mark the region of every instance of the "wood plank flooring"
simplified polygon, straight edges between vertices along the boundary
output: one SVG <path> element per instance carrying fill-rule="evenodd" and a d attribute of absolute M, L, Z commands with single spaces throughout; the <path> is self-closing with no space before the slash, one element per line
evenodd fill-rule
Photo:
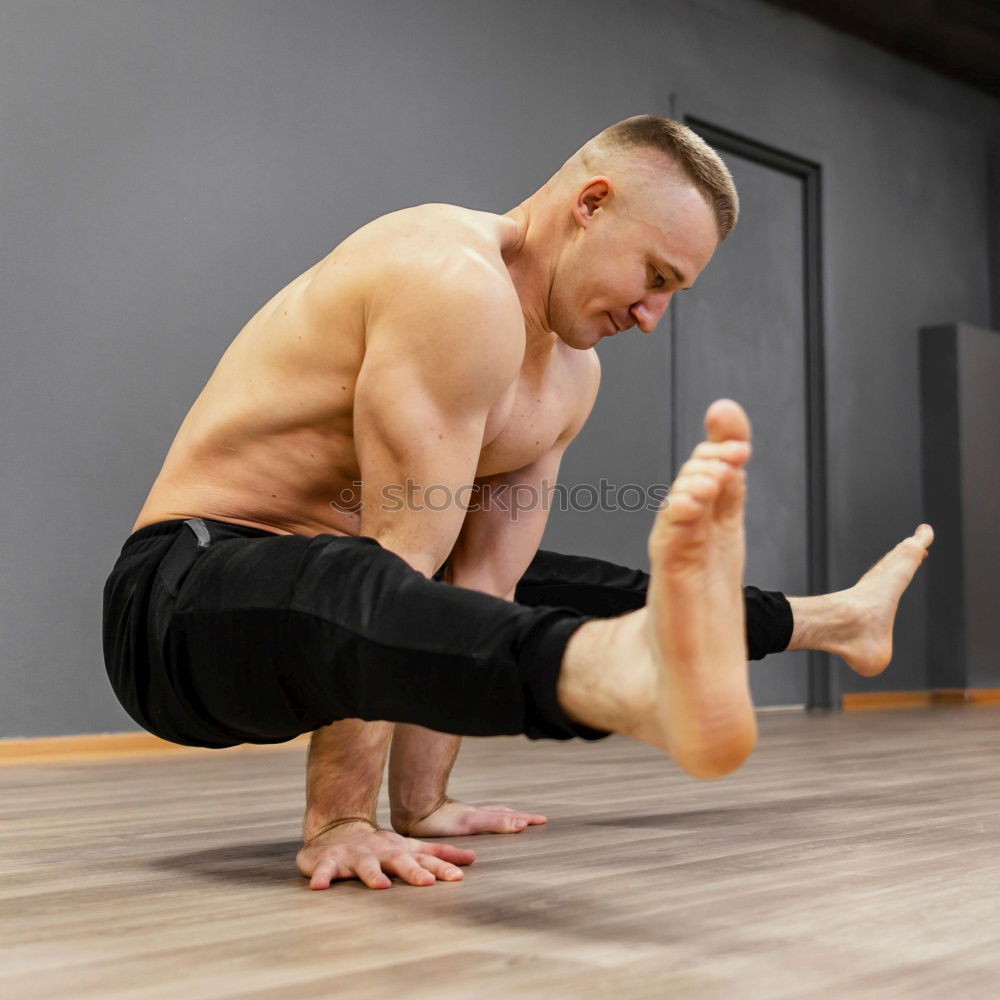
<path fill-rule="evenodd" d="M 717 783 L 696 783 L 643 745 L 617 737 L 595 744 L 542 744 L 519 739 L 467 740 L 453 778 L 453 793 L 470 801 L 507 803 L 547 814 L 550 824 L 518 835 L 454 838 L 480 855 L 461 883 L 373 892 L 352 881 L 311 892 L 294 868 L 302 806 L 303 746 L 241 753 L 15 765 L 0 768 L 0 997 L 164 1000 L 346 998 L 678 998 L 995 998 L 1000 996 L 1000 707 L 979 707 L 858 714 L 762 713 L 759 749 L 740 772 Z"/>

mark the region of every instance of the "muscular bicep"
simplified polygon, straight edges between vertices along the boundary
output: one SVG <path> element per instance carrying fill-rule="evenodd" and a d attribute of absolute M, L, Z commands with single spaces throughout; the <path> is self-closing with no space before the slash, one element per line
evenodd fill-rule
<path fill-rule="evenodd" d="M 361 475 L 361 530 L 429 576 L 444 561 L 460 531 L 480 455 L 486 419 L 492 405 L 516 376 L 523 346 L 517 342 L 517 326 L 508 325 L 503 311 L 496 312 L 491 291 L 453 284 L 420 289 L 417 303 L 408 299 L 405 308 L 386 309 L 369 324 L 365 358 L 355 387 L 354 434 Z"/>
<path fill-rule="evenodd" d="M 354 412 L 355 440 L 361 476 L 361 533 L 376 538 L 384 546 L 398 553 L 423 572 L 430 573 L 442 562 L 460 528 L 465 511 L 454 501 L 462 501 L 462 486 L 472 482 L 482 441 L 485 413 L 480 407 L 457 409 L 441 398 L 445 391 L 425 382 L 420 366 L 409 363 L 368 363 L 358 379 Z"/>

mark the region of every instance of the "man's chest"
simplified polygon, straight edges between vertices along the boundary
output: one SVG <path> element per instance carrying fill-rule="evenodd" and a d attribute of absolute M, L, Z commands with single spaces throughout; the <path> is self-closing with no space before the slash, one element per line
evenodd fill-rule
<path fill-rule="evenodd" d="M 529 465 L 552 450 L 557 440 L 571 423 L 578 403 L 573 394 L 573 388 L 563 372 L 552 372 L 541 376 L 536 373 L 524 373 L 507 391 L 491 410 L 486 423 L 483 446 L 476 474 L 479 478 L 514 471 Z"/>

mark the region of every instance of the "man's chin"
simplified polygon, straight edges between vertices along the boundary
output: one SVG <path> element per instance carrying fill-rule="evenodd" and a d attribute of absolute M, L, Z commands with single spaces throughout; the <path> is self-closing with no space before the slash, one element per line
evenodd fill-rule
<path fill-rule="evenodd" d="M 576 328 L 567 333 L 559 330 L 553 330 L 562 342 L 575 350 L 589 350 L 603 338 L 603 333 L 592 329 L 582 328 Z"/>
<path fill-rule="evenodd" d="M 564 341 L 571 347 L 578 350 L 589 350 L 598 344 L 606 336 L 602 333 L 578 334 L 573 340 Z"/>

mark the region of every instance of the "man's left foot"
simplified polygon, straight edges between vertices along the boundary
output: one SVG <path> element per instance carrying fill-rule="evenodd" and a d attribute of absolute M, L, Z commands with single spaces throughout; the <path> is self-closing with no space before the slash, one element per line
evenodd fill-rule
<path fill-rule="evenodd" d="M 444 836 L 451 837 L 484 833 L 519 833 L 529 826 L 547 823 L 546 816 L 516 811 L 504 806 L 474 806 L 454 800 L 448 800 L 427 816 L 411 823 L 393 818 L 392 822 L 393 828 L 402 835 L 419 838 Z"/>
<path fill-rule="evenodd" d="M 874 676 L 882 672 L 891 661 L 893 646 L 892 637 L 894 621 L 899 601 L 923 561 L 934 538 L 933 530 L 928 524 L 921 524 L 913 535 L 903 540 L 868 571 L 854 587 L 840 593 L 842 623 L 832 630 L 823 648 L 841 657 L 856 672 L 865 676 Z"/>

